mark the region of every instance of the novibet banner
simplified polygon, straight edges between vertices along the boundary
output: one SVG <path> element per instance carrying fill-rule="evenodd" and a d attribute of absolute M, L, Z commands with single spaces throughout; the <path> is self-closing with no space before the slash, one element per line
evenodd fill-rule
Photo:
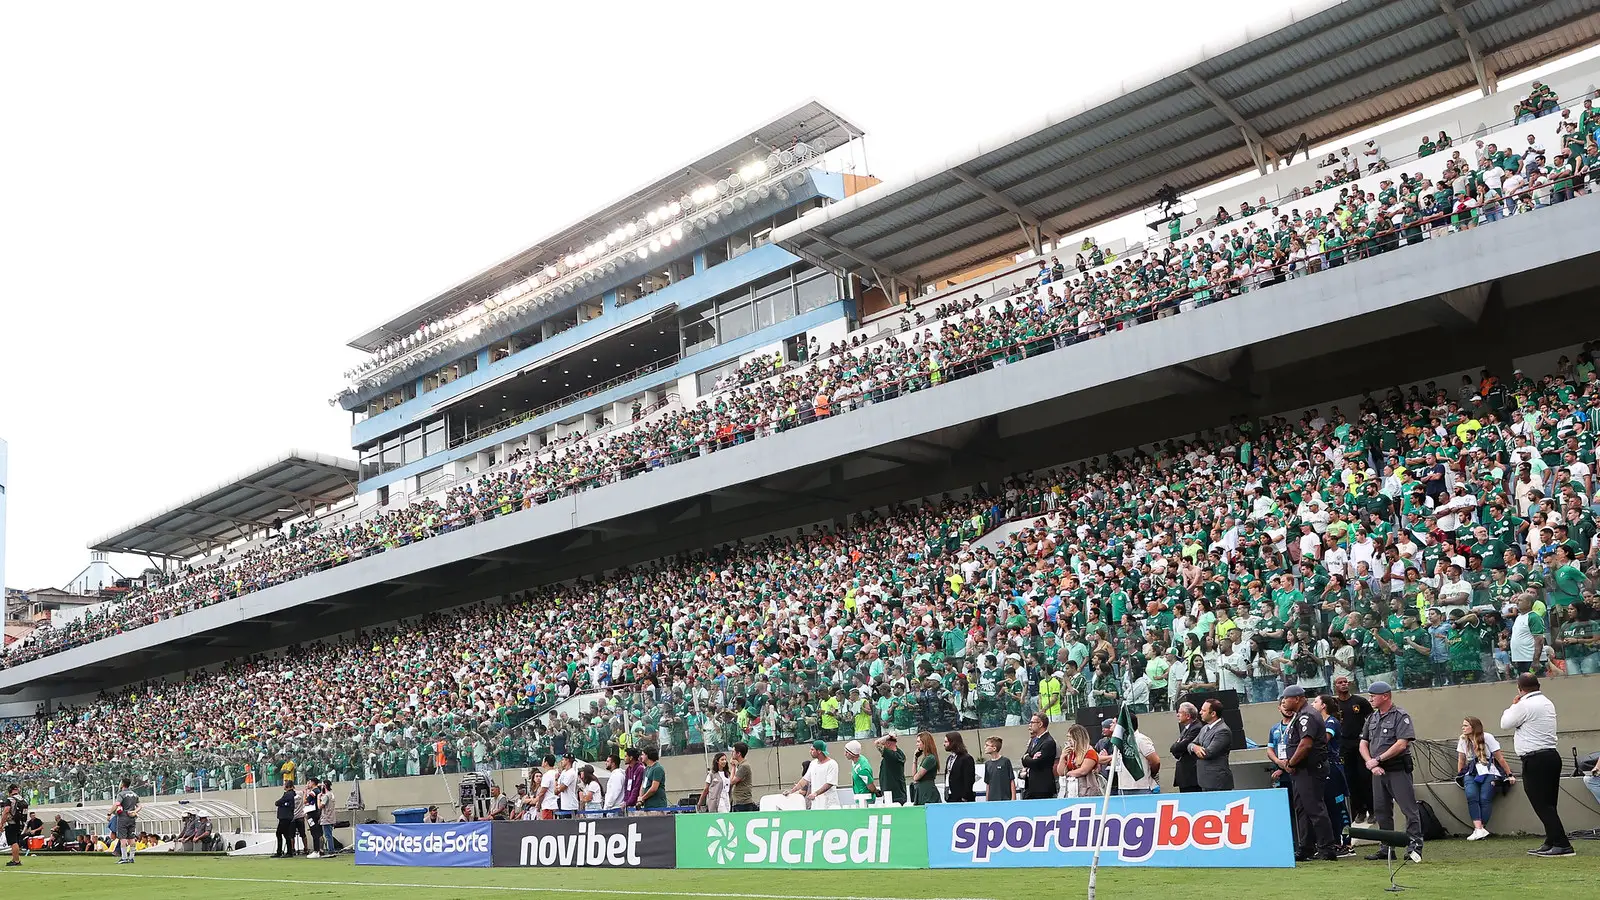
<path fill-rule="evenodd" d="M 1097 841 L 1101 847 L 1101 866 L 1208 867 L 1253 868 L 1294 866 L 1293 835 L 1286 790 L 1143 795 L 1112 797 L 1103 818 L 1099 798 L 932 805 L 925 807 L 929 863 L 935 868 L 1052 867 L 1089 866 Z"/>
<path fill-rule="evenodd" d="M 926 819 L 923 807 L 684 815 L 675 817 L 678 867 L 699 869 L 804 868 L 928 868 Z"/>
<path fill-rule="evenodd" d="M 532 821 L 497 821 L 492 824 L 491 861 L 494 866 L 610 868 L 672 868 L 675 864 L 675 833 L 673 823 L 665 817 L 632 817 L 628 818 L 596 818 Z"/>

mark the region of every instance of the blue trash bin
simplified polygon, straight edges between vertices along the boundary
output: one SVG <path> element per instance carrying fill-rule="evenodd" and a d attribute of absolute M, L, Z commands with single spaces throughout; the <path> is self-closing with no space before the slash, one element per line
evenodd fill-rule
<path fill-rule="evenodd" d="M 417 824 L 422 823 L 427 811 L 427 807 L 407 807 L 393 810 L 393 816 L 395 824 Z"/>

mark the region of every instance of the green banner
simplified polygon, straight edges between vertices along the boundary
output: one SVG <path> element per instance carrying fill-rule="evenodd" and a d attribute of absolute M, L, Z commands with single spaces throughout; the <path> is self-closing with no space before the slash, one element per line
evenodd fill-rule
<path fill-rule="evenodd" d="M 677 867 L 700 869 L 739 868 L 928 868 L 925 810 L 919 807 L 881 807 L 866 809 L 805 810 L 762 813 L 693 814 L 676 816 Z"/>

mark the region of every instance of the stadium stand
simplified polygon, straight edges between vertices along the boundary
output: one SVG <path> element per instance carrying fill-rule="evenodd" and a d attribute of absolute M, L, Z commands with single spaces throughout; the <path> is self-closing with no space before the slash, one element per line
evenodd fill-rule
<path fill-rule="evenodd" d="M 1015 724 L 1036 710 L 1058 718 L 1123 697 L 1147 710 L 1184 691 L 1234 689 L 1253 701 L 1271 699 L 1285 683 L 1324 688 L 1338 674 L 1417 687 L 1501 679 L 1531 667 L 1550 675 L 1600 672 L 1594 598 L 1586 573 L 1596 555 L 1589 411 L 1600 397 L 1592 348 L 1582 347 L 1541 378 L 1465 374 L 1458 389 L 1431 382 L 1385 396 L 1226 429 L 856 517 L 839 529 L 822 526 L 525 593 L 110 694 L 88 707 L 64 707 L 4 741 L 51 749 L 31 777 L 93 786 L 131 765 L 169 784 L 198 768 L 235 787 L 248 762 L 270 775 L 288 758 L 343 778 L 470 770 L 478 760 L 515 768 L 563 746 L 595 759 L 608 747 L 657 743 L 669 755 L 745 741 L 754 747 L 910 730 Z M 970 546 L 1003 522 L 1027 522 L 994 551 Z M 609 688 L 605 696 L 561 705 L 563 699 Z"/>
<path fill-rule="evenodd" d="M 1066 279 L 1064 269 L 1024 281 L 1014 294 L 976 306 L 957 304 L 933 321 L 906 322 L 911 337 L 882 332 L 773 375 L 777 363 L 759 359 L 733 372 L 728 385 L 686 410 L 612 429 L 597 438 L 562 443 L 406 508 L 326 529 L 313 522 L 289 537 L 92 611 L 61 629 L 41 629 L 0 657 L 8 667 L 444 532 L 846 412 L 1158 318 L 1203 307 L 1223 299 L 1531 211 L 1587 193 L 1590 166 L 1600 159 L 1595 143 L 1597 120 L 1590 115 L 1586 135 L 1570 117 L 1549 117 L 1526 127 L 1532 141 L 1512 145 L 1523 126 L 1491 133 L 1474 159 L 1438 154 L 1418 161 L 1410 172 L 1381 171 L 1342 188 L 1326 210 L 1265 211 L 1195 238 Z"/>
<path fill-rule="evenodd" d="M 1256 702 L 1291 684 L 1321 689 L 1336 675 L 1420 687 L 1499 681 L 1527 669 L 1550 676 L 1600 673 L 1594 583 L 1595 347 L 1568 347 L 1525 372 L 1484 359 L 1483 368 L 1283 414 L 1216 420 L 1208 430 L 982 484 L 776 533 L 569 580 L 99 693 L 0 730 L 9 775 L 64 799 L 105 792 L 127 772 L 159 793 L 192 780 L 218 788 L 276 782 L 290 770 L 343 779 L 520 767 L 565 749 L 594 760 L 611 749 L 650 744 L 677 755 L 744 742 L 756 747 L 898 732 L 1015 725 L 1035 711 L 1061 721 L 1081 708 L 1124 699 L 1140 711 L 1164 709 L 1181 692 L 1231 689 Z M 0 662 L 9 669 L 628 478 L 664 479 L 655 470 L 873 407 L 1116 332 L 1440 240 L 1570 202 L 1590 204 L 1597 126 L 1588 97 L 1564 101 L 1538 87 L 1517 104 L 1512 124 L 1452 137 L 1450 146 L 1303 179 L 1314 163 L 1284 169 L 1280 204 L 1242 202 L 1251 211 L 1110 260 L 1093 253 L 1072 267 L 1035 255 L 970 299 L 963 290 L 916 299 L 829 346 L 745 360 L 700 398 L 664 397 L 630 421 L 598 424 L 394 507 L 304 519 L 271 538 L 244 543 L 7 649 Z M 1436 100 L 1453 86 L 1433 83 L 1420 96 Z M 1083 217 L 1103 217 L 1110 208 L 1084 203 Z M 1559 22 L 1588 22 L 1581 7 Z M 1330 377 L 1329 392 L 1355 388 Z"/>

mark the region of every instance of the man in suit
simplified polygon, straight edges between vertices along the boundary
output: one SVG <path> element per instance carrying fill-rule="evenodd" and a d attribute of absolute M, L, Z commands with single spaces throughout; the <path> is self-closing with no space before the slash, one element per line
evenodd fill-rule
<path fill-rule="evenodd" d="M 295 832 L 294 825 L 296 808 L 298 801 L 293 780 L 285 780 L 284 785 L 284 792 L 275 802 L 277 814 L 277 852 L 273 853 L 273 858 L 292 858 L 295 852 L 294 847 Z"/>
<path fill-rule="evenodd" d="M 1221 702 L 1213 698 L 1203 702 L 1200 712 L 1202 724 L 1195 740 L 1188 749 L 1195 759 L 1197 781 L 1201 791 L 1226 791 L 1235 789 L 1229 761 L 1232 740 L 1231 729 L 1223 719 Z"/>
<path fill-rule="evenodd" d="M 1056 743 L 1048 731 L 1048 718 L 1042 713 L 1034 713 L 1029 723 L 1030 740 L 1020 760 L 1025 772 L 1024 778 L 1023 799 L 1053 798 L 1056 793 L 1055 765 L 1058 757 L 1058 751 Z"/>
<path fill-rule="evenodd" d="M 1175 762 L 1174 784 L 1180 792 L 1195 792 L 1201 790 L 1196 774 L 1196 760 L 1189 749 L 1195 742 L 1202 727 L 1198 711 L 1192 702 L 1182 702 L 1176 713 L 1179 725 L 1177 740 L 1169 747 Z"/>

